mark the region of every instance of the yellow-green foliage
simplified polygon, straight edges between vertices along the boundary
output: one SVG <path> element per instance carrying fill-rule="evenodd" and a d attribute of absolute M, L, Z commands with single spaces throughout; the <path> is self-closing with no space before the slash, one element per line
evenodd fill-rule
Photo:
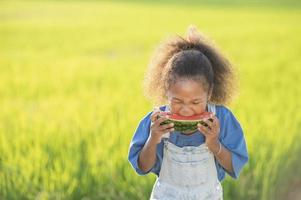
<path fill-rule="evenodd" d="M 225 199 L 271 199 L 280 195 L 289 185 L 290 181 L 301 178 L 300 161 L 301 101 L 300 77 L 301 28 L 300 24 L 301 16 L 300 8 L 226 6 L 193 4 L 193 6 L 164 4 L 108 2 L 19 2 L 1 1 L 0 6 L 0 199 L 148 199 L 155 176 L 139 177 L 131 168 L 127 160 L 128 147 L 133 133 L 139 121 L 152 107 L 151 103 L 143 97 L 141 84 L 145 70 L 152 52 L 159 41 L 174 33 L 184 34 L 188 24 L 195 24 L 206 34 L 212 38 L 235 65 L 238 70 L 240 94 L 230 107 L 240 121 L 245 132 L 250 158 L 238 181 L 227 179 L 224 183 Z"/>

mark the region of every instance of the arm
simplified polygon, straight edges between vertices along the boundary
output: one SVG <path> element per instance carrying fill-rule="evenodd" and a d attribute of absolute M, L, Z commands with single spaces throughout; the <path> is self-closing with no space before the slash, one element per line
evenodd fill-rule
<path fill-rule="evenodd" d="M 234 172 L 233 171 L 232 161 L 232 157 L 231 152 L 222 145 L 219 140 L 220 128 L 219 119 L 215 116 L 213 116 L 212 119 L 214 121 L 206 120 L 205 121 L 208 126 L 206 127 L 200 124 L 198 126 L 199 131 L 204 134 L 204 135 L 206 139 L 206 144 L 209 149 L 215 156 L 219 163 L 230 173 Z"/>
<path fill-rule="evenodd" d="M 220 164 L 221 165 L 226 169 L 228 173 L 233 173 L 232 158 L 231 152 L 225 147 L 224 146 L 224 145 L 219 142 L 209 148 L 211 152 L 213 152 L 214 155 L 217 160 Z"/>
<path fill-rule="evenodd" d="M 145 144 L 139 155 L 138 162 L 138 167 L 144 172 L 148 172 L 154 165 L 156 161 L 156 146 L 157 146 L 156 142 L 149 137 L 149 138 Z"/>
<path fill-rule="evenodd" d="M 157 115 L 161 112 L 157 111 L 152 114 L 151 118 L 153 123 L 152 124 L 150 130 L 150 135 L 147 141 L 143 147 L 139 155 L 138 162 L 138 166 L 143 172 L 147 172 L 155 165 L 156 161 L 156 151 L 157 143 L 158 145 L 161 141 L 162 136 L 166 133 L 169 132 L 173 131 L 173 124 L 168 124 L 162 125 L 160 124 L 168 118 L 163 117 L 157 118 Z"/>
<path fill-rule="evenodd" d="M 225 170 L 230 176 L 234 178 L 238 178 L 239 174 L 243 167 L 248 161 L 248 154 L 243 132 L 241 127 L 239 123 L 234 116 L 229 110 L 223 108 L 218 112 L 220 120 L 214 116 L 213 122 L 207 121 L 211 128 L 203 127 L 199 127 L 199 129 L 206 138 L 206 143 L 208 147 L 213 153 L 218 163 L 217 167 L 222 179 L 224 175 Z M 220 142 L 221 144 L 221 149 L 220 153 L 218 153 Z"/>

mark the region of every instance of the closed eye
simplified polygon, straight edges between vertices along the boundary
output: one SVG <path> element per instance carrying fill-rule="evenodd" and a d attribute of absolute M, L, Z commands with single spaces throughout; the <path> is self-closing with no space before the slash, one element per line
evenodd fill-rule
<path fill-rule="evenodd" d="M 182 103 L 182 101 L 177 99 L 173 99 L 175 100 L 172 100 L 172 102 L 177 103 Z"/>

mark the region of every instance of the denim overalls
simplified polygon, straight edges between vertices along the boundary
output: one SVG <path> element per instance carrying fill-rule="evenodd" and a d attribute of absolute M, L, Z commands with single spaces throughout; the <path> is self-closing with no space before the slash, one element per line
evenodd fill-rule
<path fill-rule="evenodd" d="M 155 200 L 222 200 L 223 196 L 222 187 L 218 179 L 214 156 L 209 150 L 205 143 L 204 143 L 197 147 L 191 146 L 179 147 L 168 141 L 169 135 L 168 133 L 167 138 L 163 138 L 164 144 L 163 159 L 159 176 L 155 182 L 150 199 Z M 215 113 L 215 106 L 211 104 L 208 104 L 208 111 Z"/>

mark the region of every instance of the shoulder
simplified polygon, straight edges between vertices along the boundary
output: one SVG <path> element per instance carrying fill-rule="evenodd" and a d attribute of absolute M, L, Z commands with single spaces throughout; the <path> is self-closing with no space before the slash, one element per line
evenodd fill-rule
<path fill-rule="evenodd" d="M 216 114 L 217 116 L 222 118 L 226 117 L 230 115 L 233 115 L 230 109 L 227 107 L 223 105 L 215 105 L 216 110 Z"/>
<path fill-rule="evenodd" d="M 224 125 L 229 123 L 236 124 L 238 127 L 239 125 L 239 123 L 233 112 L 227 107 L 223 105 L 216 105 L 216 115 L 222 123 L 223 121 L 224 123 Z"/>
<path fill-rule="evenodd" d="M 227 138 L 225 137 L 230 136 L 231 140 L 234 140 L 235 138 L 239 138 L 243 137 L 243 131 L 242 127 L 240 123 L 229 108 L 226 107 L 221 105 L 217 105 L 219 106 L 216 106 L 216 115 L 219 120 L 220 124 L 221 132 L 221 138 Z"/>
<path fill-rule="evenodd" d="M 151 122 L 151 117 L 152 111 L 149 112 L 145 115 L 143 117 L 140 121 L 139 123 L 140 127 L 142 124 L 142 126 L 148 124 L 152 123 Z"/>

